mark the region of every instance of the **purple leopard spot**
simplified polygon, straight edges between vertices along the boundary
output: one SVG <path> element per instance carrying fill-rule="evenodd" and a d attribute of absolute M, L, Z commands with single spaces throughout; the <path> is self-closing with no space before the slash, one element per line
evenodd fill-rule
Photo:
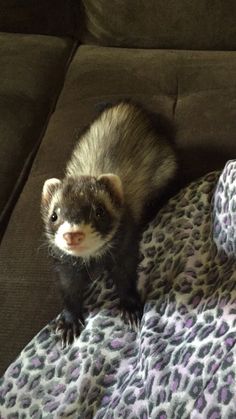
<path fill-rule="evenodd" d="M 188 353 L 184 356 L 183 365 L 186 367 L 188 363 L 190 358 L 191 358 L 191 353 Z"/>
<path fill-rule="evenodd" d="M 163 363 L 159 362 L 155 365 L 155 369 L 157 370 L 161 370 L 162 366 L 162 364 Z"/>
<path fill-rule="evenodd" d="M 229 224 L 229 219 L 227 215 L 226 214 L 223 218 L 223 222 L 227 227 Z"/>
<path fill-rule="evenodd" d="M 210 381 L 208 385 L 207 384 L 207 388 L 210 392 L 213 388 L 214 390 L 215 385 L 213 381 Z"/>
<path fill-rule="evenodd" d="M 178 388 L 178 381 L 176 380 L 175 379 L 172 385 L 172 390 L 173 392 L 177 390 L 176 389 Z"/>
<path fill-rule="evenodd" d="M 36 368 L 40 366 L 41 366 L 41 360 L 37 357 L 33 358 L 32 358 L 31 362 L 34 367 Z"/>
<path fill-rule="evenodd" d="M 25 376 L 21 377 L 17 382 L 17 386 L 18 388 L 22 388 L 27 382 L 27 377 Z"/>
<path fill-rule="evenodd" d="M 229 384 L 230 385 L 234 383 L 234 379 L 233 375 L 229 374 L 227 378 L 227 384 Z"/>
<path fill-rule="evenodd" d="M 220 419 L 221 417 L 219 413 L 220 412 L 213 412 L 209 417 L 209 419 Z"/>
<path fill-rule="evenodd" d="M 217 363 L 212 363 L 211 368 L 211 372 L 213 373 L 217 370 L 218 366 Z"/>
<path fill-rule="evenodd" d="M 235 341 L 236 340 L 231 337 L 230 337 L 226 339 L 226 342 L 227 346 L 233 346 L 235 342 Z"/>
<path fill-rule="evenodd" d="M 53 350 L 49 356 L 49 360 L 52 362 L 56 361 L 60 356 L 60 355 L 59 351 L 55 350 L 54 351 Z"/>
<path fill-rule="evenodd" d="M 14 376 L 18 375 L 20 371 L 19 367 L 12 367 L 14 368 L 10 371 L 9 375 L 14 377 Z"/>
<path fill-rule="evenodd" d="M 188 336 L 188 340 L 192 341 L 196 335 L 195 331 L 191 331 L 191 332 Z"/>
<path fill-rule="evenodd" d="M 106 375 L 104 378 L 104 383 L 108 384 L 113 382 L 114 380 L 114 375 Z"/>
<path fill-rule="evenodd" d="M 73 390 L 68 393 L 70 394 L 67 394 L 66 398 L 66 402 L 69 403 L 73 403 L 76 399 L 77 391 L 75 390 Z"/>
<path fill-rule="evenodd" d="M 214 228 L 215 234 L 219 234 L 221 230 L 221 226 L 218 220 L 217 222 L 215 222 Z"/>
<path fill-rule="evenodd" d="M 118 396 L 116 396 L 113 400 L 111 404 L 112 408 L 115 408 L 118 404 L 120 400 L 120 397 Z"/>
<path fill-rule="evenodd" d="M 201 398 L 200 397 L 197 401 L 197 408 L 200 409 L 201 409 L 201 408 L 203 405 L 203 399 Z"/>
<path fill-rule="evenodd" d="M 163 389 L 160 393 L 160 399 L 161 403 L 164 403 L 166 398 L 165 392 Z"/>
<path fill-rule="evenodd" d="M 52 401 L 47 403 L 46 404 L 44 410 L 48 412 L 52 412 L 56 410 L 60 405 L 60 402 Z"/>
<path fill-rule="evenodd" d="M 199 296 L 195 296 L 192 302 L 194 308 L 195 307 L 196 307 L 199 303 L 201 299 L 201 297 Z"/>
<path fill-rule="evenodd" d="M 104 396 L 102 399 L 102 405 L 105 405 L 109 403 L 110 399 L 110 397 L 108 396 Z"/>
<path fill-rule="evenodd" d="M 56 385 L 52 392 L 52 395 L 58 395 L 63 392 L 65 391 L 66 387 L 64 384 L 59 384 L 57 385 Z"/>
<path fill-rule="evenodd" d="M 193 319 L 188 319 L 185 324 L 186 327 L 190 328 L 193 324 Z"/>
<path fill-rule="evenodd" d="M 78 378 L 80 370 L 78 367 L 76 368 L 72 371 L 71 376 L 74 378 Z"/>
<path fill-rule="evenodd" d="M 219 357 L 221 357 L 223 354 L 223 352 L 221 348 L 219 348 L 216 352 L 216 356 Z"/>
<path fill-rule="evenodd" d="M 124 342 L 123 342 L 118 339 L 114 339 L 110 344 L 110 346 L 114 349 L 120 349 L 124 346 Z"/>
<path fill-rule="evenodd" d="M 31 402 L 31 399 L 27 397 L 26 397 L 22 399 L 21 402 L 21 406 L 22 408 L 26 408 L 30 406 Z"/>
<path fill-rule="evenodd" d="M 12 383 L 11 384 L 10 382 L 6 384 L 4 388 L 1 389 L 0 393 L 2 397 L 5 397 L 7 393 L 11 390 L 13 386 Z"/>
<path fill-rule="evenodd" d="M 224 334 L 227 329 L 225 325 L 222 325 L 220 328 L 220 333 Z"/>
<path fill-rule="evenodd" d="M 224 386 L 221 391 L 221 399 L 223 403 L 227 400 L 227 390 Z"/>

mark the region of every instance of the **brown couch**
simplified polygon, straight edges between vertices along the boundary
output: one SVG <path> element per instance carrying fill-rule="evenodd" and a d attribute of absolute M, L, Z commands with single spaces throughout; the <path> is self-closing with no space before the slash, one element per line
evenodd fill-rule
<path fill-rule="evenodd" d="M 184 184 L 211 170 L 222 168 L 227 160 L 236 157 L 236 3 L 232 0 L 227 1 L 149 0 L 119 0 L 114 2 L 106 0 L 46 0 L 36 1 L 0 0 L 0 223 L 1 240 L 0 251 L 0 364 L 2 372 L 34 334 L 59 312 L 61 308 L 55 288 L 42 235 L 42 224 L 40 216 L 40 196 L 43 183 L 46 178 L 62 175 L 65 164 L 80 131 L 96 115 L 98 103 L 130 97 L 172 120 L 176 128 L 175 139 L 181 162 L 181 176 Z"/>

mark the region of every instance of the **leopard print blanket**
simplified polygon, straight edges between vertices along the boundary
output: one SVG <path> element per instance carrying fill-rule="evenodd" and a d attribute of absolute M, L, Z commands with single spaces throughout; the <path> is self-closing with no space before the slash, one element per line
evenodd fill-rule
<path fill-rule="evenodd" d="M 4 419 L 26 418 L 127 419 L 201 419 L 236 419 L 236 262 L 233 256 L 236 244 L 234 231 L 236 211 L 234 188 L 236 172 L 236 163 L 231 161 L 226 166 L 222 174 L 215 172 L 207 175 L 184 189 L 165 206 L 143 234 L 139 272 L 139 287 L 145 301 L 145 309 L 139 331 L 133 330 L 121 320 L 113 285 L 108 274 L 103 274 L 94 281 L 87 295 L 87 316 L 86 325 L 79 339 L 70 347 L 62 349 L 49 324 L 32 340 L 6 372 L 0 383 L 0 417 Z"/>

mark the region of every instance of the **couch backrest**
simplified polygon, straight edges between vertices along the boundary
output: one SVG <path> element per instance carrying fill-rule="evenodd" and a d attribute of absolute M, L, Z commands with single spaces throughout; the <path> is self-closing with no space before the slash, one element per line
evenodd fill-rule
<path fill-rule="evenodd" d="M 136 48 L 181 49 L 204 50 L 236 50 L 236 0 L 230 0 L 0 0 L 0 31 L 11 32 L 47 34 L 73 36 L 83 43 Z"/>
<path fill-rule="evenodd" d="M 78 23 L 79 19 L 77 19 L 78 1 L 72 0 L 0 0 L 0 32 L 12 32 L 27 33 L 61 35 L 73 36 L 75 32 L 75 27 L 78 31 Z"/>
<path fill-rule="evenodd" d="M 236 0 L 230 0 L 82 0 L 82 16 L 81 20 L 85 23 L 81 38 L 84 43 L 92 43 L 109 46 L 118 46 L 140 48 L 155 48 L 209 50 L 236 50 Z"/>

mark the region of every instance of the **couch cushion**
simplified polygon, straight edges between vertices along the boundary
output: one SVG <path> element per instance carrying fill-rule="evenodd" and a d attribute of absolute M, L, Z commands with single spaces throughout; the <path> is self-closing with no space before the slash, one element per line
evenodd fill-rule
<path fill-rule="evenodd" d="M 40 197 L 43 183 L 46 178 L 61 176 L 79 131 L 87 125 L 96 114 L 96 105 L 129 96 L 143 103 L 153 111 L 161 112 L 177 124 L 176 140 L 184 163 L 183 178 L 187 181 L 214 169 L 222 168 L 227 160 L 236 154 L 236 120 L 235 116 L 236 108 L 235 96 L 236 84 L 236 52 L 192 52 L 168 51 L 109 48 L 83 46 L 78 49 L 71 64 L 63 90 L 58 101 L 56 110 L 51 119 L 33 165 L 32 171 L 14 211 L 1 245 L 0 254 L 0 324 L 5 325 L 1 329 L 1 355 L 0 360 L 2 368 L 6 366 L 33 335 L 61 309 L 54 285 L 52 273 L 46 257 L 47 249 L 43 242 L 40 215 Z"/>
<path fill-rule="evenodd" d="M 176 129 L 176 141 L 183 166 L 183 176 L 187 182 L 204 174 L 208 171 L 222 168 L 227 160 L 236 154 L 236 103 L 235 99 L 236 85 L 235 73 L 236 69 L 236 52 L 172 51 L 129 49 L 109 48 L 89 46 L 81 46 L 74 58 L 68 74 L 65 87 L 62 92 L 57 108 L 57 118 L 61 112 L 61 119 L 70 118 L 60 128 L 62 141 L 64 145 L 64 138 L 72 142 L 75 137 L 75 130 L 80 131 L 84 124 L 89 122 L 97 104 L 130 97 L 142 103 L 156 113 L 161 113 L 174 122 Z M 44 167 L 52 167 L 51 160 L 52 152 L 44 155 Z M 60 163 L 60 157 L 62 149 L 56 148 L 55 169 Z M 53 142 L 58 141 L 58 136 L 55 132 Z"/>
<path fill-rule="evenodd" d="M 80 19 L 79 29 L 81 30 L 81 23 L 86 24 L 82 33 L 82 41 L 110 46 L 158 48 L 198 49 L 205 50 L 209 49 L 222 50 L 236 50 L 236 4 L 234 0 L 216 0 L 212 2 L 205 0 L 147 0 L 118 0 L 114 1 L 106 0 L 83 0 L 83 13 Z"/>
<path fill-rule="evenodd" d="M 32 35 L 21 35 L 1 33 L 0 38 L 0 157 L 1 164 L 0 169 L 0 232 L 4 227 L 7 216 L 18 194 L 42 136 L 48 116 L 54 105 L 63 81 L 66 68 L 71 55 L 73 44 L 71 40 L 51 37 Z"/>

